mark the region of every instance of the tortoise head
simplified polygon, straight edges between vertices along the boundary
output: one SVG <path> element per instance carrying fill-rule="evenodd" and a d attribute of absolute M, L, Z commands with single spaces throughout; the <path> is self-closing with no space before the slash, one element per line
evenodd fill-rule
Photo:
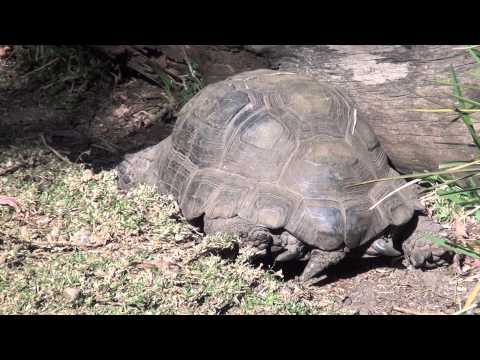
<path fill-rule="evenodd" d="M 390 205 L 390 208 L 388 212 L 390 219 L 390 223 L 396 226 L 400 226 L 405 224 L 409 222 L 412 218 L 416 209 L 407 202 L 403 202 L 397 205 Z"/>
<path fill-rule="evenodd" d="M 383 217 L 388 223 L 396 226 L 400 226 L 409 222 L 414 215 L 415 211 L 421 211 L 425 209 L 417 198 L 418 192 L 416 188 L 411 186 L 407 186 L 404 180 L 398 179 L 396 180 L 375 183 L 369 193 L 370 197 L 374 203 L 371 208 L 375 208 Z M 391 168 L 389 177 L 399 175 Z"/>

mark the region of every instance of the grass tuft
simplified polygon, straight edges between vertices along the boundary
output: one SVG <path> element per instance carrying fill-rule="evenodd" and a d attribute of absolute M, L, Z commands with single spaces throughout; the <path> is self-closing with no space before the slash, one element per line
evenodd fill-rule
<path fill-rule="evenodd" d="M 101 79 L 113 82 L 114 78 L 112 74 L 114 67 L 110 62 L 101 60 L 90 51 L 88 47 L 78 46 L 15 45 L 13 49 L 11 57 L 15 60 L 15 67 L 21 79 L 25 82 L 38 85 L 41 89 L 50 95 L 66 92 L 71 95 L 76 95 L 80 96 L 94 86 L 98 79 Z"/>
<path fill-rule="evenodd" d="M 327 313 L 332 305 L 325 299 L 312 302 L 311 290 L 293 282 L 284 283 L 280 274 L 254 267 L 249 263 L 254 249 L 239 247 L 238 238 L 226 235 L 202 236 L 182 218 L 177 205 L 171 197 L 160 195 L 152 187 L 138 186 L 125 194 L 117 189 L 117 175 L 114 170 L 94 173 L 81 164 L 64 162 L 39 143 L 12 146 L 0 152 L 0 171 L 16 168 L 0 177 L 0 194 L 16 199 L 18 210 L 7 205 L 0 205 L 0 314 L 300 314 Z"/>

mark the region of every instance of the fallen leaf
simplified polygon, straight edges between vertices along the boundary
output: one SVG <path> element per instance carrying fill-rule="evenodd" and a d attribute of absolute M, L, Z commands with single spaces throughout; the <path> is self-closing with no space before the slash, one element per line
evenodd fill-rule
<path fill-rule="evenodd" d="M 124 104 L 122 104 L 112 112 L 114 116 L 119 118 L 125 116 L 130 110 L 130 108 Z"/>
<path fill-rule="evenodd" d="M 472 268 L 480 268 L 480 262 L 479 260 L 475 260 L 471 265 Z"/>
<path fill-rule="evenodd" d="M 88 182 L 94 179 L 95 177 L 93 171 L 89 169 L 86 169 L 83 174 L 82 177 L 82 182 Z"/>
<path fill-rule="evenodd" d="M 71 236 L 70 240 L 73 244 L 80 245 L 84 245 L 90 242 L 91 234 L 91 232 L 87 229 L 84 228 L 82 229 Z"/>
<path fill-rule="evenodd" d="M 176 76 L 180 77 L 179 76 L 182 74 L 179 71 L 174 68 L 168 67 L 170 68 L 166 68 L 165 71 L 169 74 Z"/>
<path fill-rule="evenodd" d="M 81 294 L 81 292 L 79 289 L 75 288 L 66 288 L 63 293 L 64 296 L 68 301 L 73 302 L 79 298 Z"/>
<path fill-rule="evenodd" d="M 466 228 L 466 224 L 461 220 L 455 220 L 454 224 L 455 234 L 455 235 L 457 239 L 461 239 L 468 238 L 468 234 Z"/>
<path fill-rule="evenodd" d="M 47 225 L 53 220 L 46 216 L 42 216 L 35 221 L 37 225 L 41 226 L 46 225 Z"/>
<path fill-rule="evenodd" d="M 167 258 L 163 257 L 160 258 L 152 262 L 140 262 L 134 265 L 137 267 L 143 269 L 155 269 L 161 272 L 161 273 L 170 274 L 177 273 L 180 269 L 180 267 L 171 260 Z"/>
<path fill-rule="evenodd" d="M 8 196 L 2 195 L 0 195 L 0 205 L 2 205 L 9 206 L 13 208 L 17 211 L 19 211 L 19 207 L 16 198 Z"/>
<path fill-rule="evenodd" d="M 11 49 L 9 46 L 1 46 L 0 49 L 0 59 L 3 58 L 7 57 Z"/>

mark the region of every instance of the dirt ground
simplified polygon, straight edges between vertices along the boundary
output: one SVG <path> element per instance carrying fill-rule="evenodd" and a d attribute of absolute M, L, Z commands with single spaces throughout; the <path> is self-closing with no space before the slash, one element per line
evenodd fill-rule
<path fill-rule="evenodd" d="M 72 104 L 67 93 L 52 97 L 38 87 L 21 81 L 9 61 L 1 61 L 0 68 L 0 145 L 4 149 L 10 145 L 37 140 L 42 136 L 49 146 L 72 161 L 86 164 L 97 173 L 113 168 L 124 155 L 157 143 L 169 135 L 174 125 L 176 108 L 164 100 L 164 90 L 159 86 L 134 77 L 125 80 L 114 87 L 108 83 L 99 82 Z M 479 282 L 480 274 L 473 266 L 465 266 L 462 273 L 454 266 L 426 271 L 407 269 L 399 261 L 395 263 L 382 259 L 348 261 L 332 269 L 327 279 L 310 288 L 311 297 L 327 297 L 332 300 L 332 313 L 383 314 L 450 314 L 460 310 L 468 293 Z M 207 83 L 217 81 L 234 73 L 268 65 L 265 61 L 249 53 L 212 48 L 196 49 Z M 284 273 L 293 278 L 299 269 L 283 269 Z M 12 86 L 12 78 L 16 85 Z"/>

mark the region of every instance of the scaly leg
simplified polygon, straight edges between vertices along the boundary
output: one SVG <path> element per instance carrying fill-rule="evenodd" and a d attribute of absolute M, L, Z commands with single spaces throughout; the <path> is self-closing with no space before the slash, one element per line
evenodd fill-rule
<path fill-rule="evenodd" d="M 310 258 L 300 278 L 301 281 L 307 281 L 315 277 L 328 268 L 338 263 L 346 257 L 346 252 L 342 250 L 332 251 L 325 251 L 318 249 L 313 249 L 310 254 Z"/>
<path fill-rule="evenodd" d="M 227 219 L 219 218 L 215 219 L 205 218 L 204 225 L 204 229 L 206 234 L 227 233 L 238 236 L 259 250 L 257 254 L 259 256 L 267 254 L 273 243 L 273 237 L 269 230 L 269 229 L 251 223 L 244 219 L 237 216 L 232 218 Z"/>
<path fill-rule="evenodd" d="M 401 244 L 407 263 L 416 268 L 422 268 L 427 269 L 447 265 L 452 262 L 454 253 L 436 244 L 429 239 L 429 234 L 434 236 L 439 237 L 439 233 L 442 229 L 440 225 L 436 223 L 431 219 L 425 216 L 420 216 L 405 226 L 393 229 L 392 234 L 394 242 Z"/>
<path fill-rule="evenodd" d="M 293 260 L 300 259 L 304 256 L 307 250 L 305 245 L 291 234 L 285 231 L 278 237 L 274 238 L 273 245 L 271 249 L 272 253 L 277 254 L 275 258 L 275 262 L 284 262 Z"/>

